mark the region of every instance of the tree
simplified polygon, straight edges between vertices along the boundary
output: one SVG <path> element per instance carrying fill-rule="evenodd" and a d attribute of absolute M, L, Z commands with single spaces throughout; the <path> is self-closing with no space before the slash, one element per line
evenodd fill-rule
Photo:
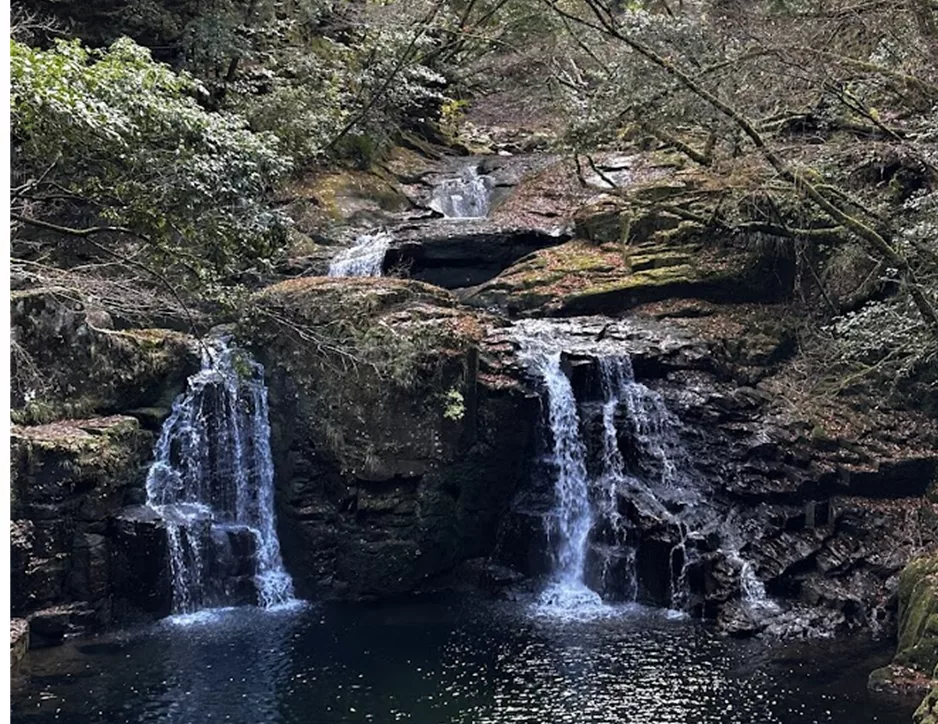
<path fill-rule="evenodd" d="M 636 119 L 644 129 L 690 156 L 696 163 L 711 164 L 715 138 L 732 141 L 733 154 L 739 154 L 741 142 L 767 166 L 766 170 L 814 211 L 813 215 L 826 223 L 794 229 L 782 219 L 755 220 L 757 230 L 784 238 L 858 240 L 883 266 L 892 269 L 916 307 L 929 334 L 938 339 L 935 289 L 920 278 L 916 259 L 908 256 L 885 217 L 843 190 L 811 164 L 789 161 L 771 140 L 772 124 L 765 116 L 770 109 L 783 120 L 807 116 L 802 108 L 779 108 L 779 104 L 792 101 L 792 90 L 781 86 L 763 66 L 754 75 L 746 63 L 765 60 L 784 69 L 777 77 L 796 80 L 800 96 L 835 103 L 847 110 L 841 128 L 891 138 L 905 145 L 921 164 L 929 165 L 930 153 L 905 140 L 913 135 L 906 129 L 889 127 L 872 105 L 872 98 L 908 98 L 910 107 L 922 96 L 938 100 L 938 87 L 913 73 L 924 65 L 904 48 L 882 50 L 882 38 L 861 23 L 848 48 L 826 45 L 824 50 L 794 44 L 790 38 L 807 27 L 799 12 L 773 17 L 773 12 L 746 11 L 758 16 L 764 33 L 767 26 L 782 40 L 773 42 L 742 32 L 731 38 L 699 21 L 675 21 L 670 9 L 664 21 L 640 10 L 618 11 L 611 2 L 588 0 L 572 4 L 543 0 L 566 21 L 619 47 L 605 58 L 582 37 L 573 36 L 599 81 L 591 82 L 581 70 L 563 84 L 588 98 L 597 87 L 609 98 L 614 88 L 627 104 L 613 103 L 615 115 L 602 108 L 603 121 L 596 126 L 615 131 L 626 120 Z M 695 126 L 711 138 L 705 152 L 679 140 L 669 128 L 679 124 Z M 810 26 L 817 36 L 826 37 L 831 31 L 823 20 Z M 875 94 L 865 86 L 877 80 L 887 85 L 888 92 Z M 927 119 L 916 130 L 919 139 L 933 135 Z M 746 13 L 737 9 L 726 12 L 745 24 Z M 719 223 L 728 231 L 735 230 L 723 220 L 714 218 L 704 223 Z M 648 107 L 649 92 L 658 100 L 654 109 Z M 623 77 L 631 79 L 634 89 L 620 83 Z M 882 60 L 875 57 L 876 51 L 887 53 Z M 825 67 L 813 66 L 822 57 Z M 837 66 L 850 70 L 838 75 Z M 732 68 L 732 74 L 714 72 Z M 748 48 L 740 42 L 749 36 Z"/>
<path fill-rule="evenodd" d="M 192 282 L 223 278 L 270 258 L 282 241 L 284 220 L 270 205 L 268 196 L 273 184 L 290 168 L 289 159 L 280 153 L 274 136 L 250 131 L 240 116 L 206 111 L 196 100 L 204 91 L 194 79 L 153 61 L 148 51 L 125 37 L 103 50 L 88 50 L 77 41 L 56 41 L 49 51 L 11 42 L 11 114 L 13 145 L 13 254 L 28 257 L 37 247 L 48 248 L 60 259 L 90 247 L 98 253 L 149 264 L 164 272 L 185 273 Z"/>

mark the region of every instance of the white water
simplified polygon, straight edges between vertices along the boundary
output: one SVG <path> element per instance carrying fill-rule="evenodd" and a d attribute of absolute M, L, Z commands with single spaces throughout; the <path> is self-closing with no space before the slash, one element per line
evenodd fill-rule
<path fill-rule="evenodd" d="M 671 584 L 670 603 L 672 607 L 681 604 L 685 585 L 687 525 L 669 510 L 668 504 L 692 506 L 699 501 L 699 493 L 684 482 L 682 471 L 686 468 L 685 453 L 677 432 L 677 422 L 659 394 L 636 380 L 630 358 L 626 355 L 604 357 L 598 359 L 604 396 L 603 411 L 603 483 L 606 489 L 607 518 L 625 542 L 629 537 L 629 522 L 618 513 L 618 497 L 626 494 L 639 511 L 669 523 L 681 533 L 681 538 L 672 551 L 669 578 Z M 618 412 L 622 413 L 629 438 L 638 455 L 651 470 L 651 476 L 638 477 L 626 471 L 619 445 L 615 417 Z M 628 591 L 633 600 L 638 591 L 637 575 L 634 568 L 635 549 L 628 552 L 632 562 Z M 682 563 L 679 569 L 672 568 L 676 552 Z"/>
<path fill-rule="evenodd" d="M 491 177 L 479 175 L 477 167 L 473 165 L 464 169 L 458 177 L 444 180 L 435 189 L 430 206 L 448 218 L 458 219 L 487 217 L 490 209 L 490 200 L 493 183 Z"/>
<path fill-rule="evenodd" d="M 593 525 L 585 458 L 586 454 L 580 435 L 576 402 L 570 381 L 561 368 L 560 355 L 559 351 L 533 355 L 530 361 L 535 372 L 541 376 L 547 389 L 548 416 L 553 438 L 552 460 L 557 476 L 555 483 L 556 502 L 553 514 L 560 537 L 554 579 L 541 596 L 541 605 L 562 610 L 602 605 L 599 594 L 589 589 L 584 582 L 585 560 L 589 534 Z"/>
<path fill-rule="evenodd" d="M 381 277 L 384 258 L 392 240 L 391 234 L 384 232 L 377 232 L 372 234 L 363 234 L 359 236 L 353 246 L 340 252 L 331 262 L 328 272 L 328 277 Z"/>
<path fill-rule="evenodd" d="M 173 587 L 173 614 L 190 614 L 206 608 L 229 604 L 238 600 L 237 582 L 246 558 L 250 558 L 258 604 L 268 609 L 294 600 L 292 580 L 283 567 L 275 526 L 273 464 L 271 455 L 268 405 L 263 366 L 222 340 L 203 356 L 202 370 L 188 379 L 186 392 L 175 401 L 172 412 L 163 425 L 146 482 L 148 504 L 160 515 L 166 526 Z M 245 542 L 253 543 L 253 551 L 243 549 Z"/>
<path fill-rule="evenodd" d="M 595 618 L 619 610 L 603 602 L 604 595 L 618 602 L 635 602 L 640 589 L 636 565 L 640 533 L 621 507 L 624 501 L 645 520 L 656 520 L 672 532 L 673 547 L 660 575 L 668 579 L 669 608 L 681 608 L 688 602 L 687 567 L 697 550 L 688 544 L 689 537 L 715 531 L 725 540 L 737 538 L 736 528 L 713 507 L 704 482 L 697 480 L 680 437 L 678 420 L 668 409 L 661 395 L 635 379 L 631 363 L 621 344 L 607 339 L 597 344 L 590 334 L 571 334 L 566 323 L 547 320 L 529 320 L 515 324 L 515 336 L 521 345 L 520 356 L 532 372 L 543 381 L 551 443 L 549 460 L 554 479 L 555 504 L 545 522 L 554 545 L 555 569 L 536 607 L 536 613 L 569 618 Z M 602 396 L 601 407 L 591 403 L 579 404 L 562 365 L 562 350 L 597 358 Z M 770 613 L 774 606 L 751 566 L 731 552 L 726 554 L 740 569 L 740 595 L 750 610 Z M 601 414 L 601 443 L 599 465 L 588 463 L 583 431 L 590 427 L 591 414 Z M 625 458 L 619 440 L 628 440 L 629 462 Z"/>

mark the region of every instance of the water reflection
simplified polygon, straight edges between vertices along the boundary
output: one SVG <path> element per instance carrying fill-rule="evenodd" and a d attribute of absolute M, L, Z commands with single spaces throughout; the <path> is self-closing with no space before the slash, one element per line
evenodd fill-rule
<path fill-rule="evenodd" d="M 632 606 L 616 618 L 564 623 L 532 617 L 518 605 L 426 602 L 393 606 L 339 606 L 267 613 L 250 608 L 220 613 L 215 620 L 180 625 L 167 622 L 143 631 L 35 653 L 13 697 L 13 722 L 45 722 L 190 724 L 219 721 L 240 724 L 314 724 L 408 722 L 419 724 L 503 724 L 571 722 L 578 724 L 803 724 L 907 723 L 909 709 L 867 695 L 864 676 L 888 654 L 882 648 L 850 641 L 842 651 L 829 643 L 793 648 L 722 639 L 703 626 Z"/>

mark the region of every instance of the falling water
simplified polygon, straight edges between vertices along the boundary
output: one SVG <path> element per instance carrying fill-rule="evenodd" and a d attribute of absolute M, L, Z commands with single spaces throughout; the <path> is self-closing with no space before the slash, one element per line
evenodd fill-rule
<path fill-rule="evenodd" d="M 675 610 L 689 605 L 688 570 L 699 554 L 698 540 L 712 532 L 727 542 L 724 555 L 738 566 L 740 594 L 749 611 L 772 612 L 774 605 L 751 566 L 737 554 L 741 544 L 738 527 L 714 505 L 705 480 L 697 477 L 680 436 L 680 424 L 659 393 L 636 380 L 630 357 L 614 341 L 601 342 L 581 332 L 571 334 L 563 323 L 532 319 L 515 324 L 515 335 L 520 344 L 520 358 L 543 383 L 552 448 L 548 458 L 554 477 L 554 506 L 546 520 L 551 537 L 556 535 L 554 572 L 536 610 L 558 616 L 600 616 L 611 610 L 603 601 L 630 602 L 647 595 Z M 601 400 L 578 402 L 562 364 L 562 350 L 591 357 L 597 362 Z M 639 580 L 637 563 L 641 554 L 655 565 L 657 580 Z M 582 434 L 597 429 L 593 422 L 601 422 L 596 457 L 590 457 Z M 650 529 L 656 529 L 657 543 L 671 546 L 660 553 L 643 547 Z"/>
<path fill-rule="evenodd" d="M 736 548 L 732 548 L 725 554 L 728 561 L 739 567 L 739 576 L 740 596 L 743 604 L 751 614 L 771 614 L 780 612 L 778 604 L 769 597 L 764 584 L 758 577 L 751 562 L 743 558 Z"/>
<path fill-rule="evenodd" d="M 483 218 L 489 214 L 491 192 L 493 183 L 491 177 L 480 175 L 476 166 L 470 166 L 463 170 L 459 177 L 444 180 L 435 189 L 431 206 L 448 218 Z"/>
<path fill-rule="evenodd" d="M 677 433 L 677 423 L 658 393 L 636 381 L 630 358 L 625 355 L 601 357 L 599 363 L 604 400 L 602 409 L 603 431 L 603 472 L 600 481 L 606 492 L 605 518 L 618 535 L 632 565 L 625 583 L 626 595 L 634 599 L 638 589 L 637 574 L 634 568 L 635 552 L 629 541 L 635 537 L 630 534 L 630 522 L 619 514 L 617 505 L 619 494 L 626 494 L 639 511 L 666 522 L 680 533 L 680 538 L 671 553 L 669 574 L 671 606 L 679 603 L 685 582 L 687 525 L 669 509 L 678 505 L 686 507 L 699 501 L 699 494 L 682 479 L 686 466 L 684 450 Z M 618 411 L 622 413 L 629 438 L 644 469 L 643 475 L 627 471 L 619 446 L 615 418 Z"/>
<path fill-rule="evenodd" d="M 177 398 L 160 434 L 146 482 L 148 503 L 162 518 L 166 526 L 173 587 L 173 613 L 190 613 L 208 607 L 242 603 L 253 596 L 266 609 L 293 600 L 292 580 L 283 567 L 275 525 L 273 493 L 274 487 L 267 394 L 263 366 L 224 341 L 217 341 L 203 355 L 202 370 L 189 378 L 186 393 Z M 245 578 L 254 590 L 245 595 Z"/>
<path fill-rule="evenodd" d="M 544 592 L 541 603 L 552 608 L 565 609 L 587 605 L 602 605 L 598 594 L 587 587 L 584 582 L 585 557 L 589 534 L 593 524 L 586 465 L 586 453 L 580 434 L 576 402 L 570 381 L 561 368 L 561 355 L 558 351 L 532 355 L 532 368 L 543 380 L 547 390 L 548 415 L 553 441 L 551 458 L 557 477 L 555 484 L 556 503 L 553 515 L 556 521 L 560 538 L 557 553 L 557 563 L 553 582 Z"/>
<path fill-rule="evenodd" d="M 382 275 L 382 268 L 385 255 L 392 240 L 391 234 L 384 232 L 378 232 L 373 234 L 363 234 L 359 236 L 353 246 L 340 252 L 330 263 L 328 277 L 378 277 Z"/>

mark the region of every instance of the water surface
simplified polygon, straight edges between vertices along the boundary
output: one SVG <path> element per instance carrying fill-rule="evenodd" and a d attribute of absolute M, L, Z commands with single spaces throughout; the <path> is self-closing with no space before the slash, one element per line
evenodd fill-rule
<path fill-rule="evenodd" d="M 13 689 L 13 723 L 71 722 L 85 724 L 233 722 L 243 724 L 310 724 L 411 722 L 415 724 L 613 724 L 829 724 L 909 723 L 911 708 L 867 693 L 864 682 L 870 669 L 888 660 L 888 646 L 861 640 L 783 646 L 721 638 L 708 627 L 659 612 L 629 608 L 591 621 L 562 621 L 536 617 L 519 604 L 434 600 L 394 605 L 327 605 L 268 612 L 247 608 L 190 617 L 186 624 L 163 622 L 147 628 L 31 653 Z"/>

